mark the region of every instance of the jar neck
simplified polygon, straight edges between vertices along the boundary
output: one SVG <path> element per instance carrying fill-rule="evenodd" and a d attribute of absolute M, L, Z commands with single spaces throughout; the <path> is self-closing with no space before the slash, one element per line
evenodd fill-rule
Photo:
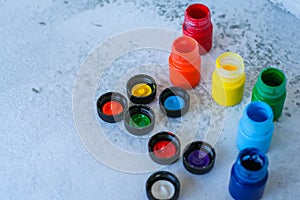
<path fill-rule="evenodd" d="M 234 169 L 236 174 L 238 178 L 244 182 L 253 183 L 260 181 L 266 177 L 268 173 L 268 160 L 266 156 L 256 148 L 247 148 L 243 150 L 242 150 L 239 154 L 235 164 L 234 165 Z"/>
<path fill-rule="evenodd" d="M 239 80 L 243 77 L 244 73 L 244 63 L 242 57 L 237 54 L 233 52 L 226 52 L 219 56 L 216 61 L 216 69 L 221 78 L 225 79 L 229 81 L 231 80 L 234 81 Z"/>
<path fill-rule="evenodd" d="M 170 63 L 172 63 L 175 67 L 179 69 L 182 68 L 186 68 L 186 66 L 192 66 L 196 68 L 199 68 L 201 60 L 199 52 L 199 47 L 197 41 L 190 37 L 186 36 L 182 36 L 176 39 L 175 39 L 172 45 L 170 57 Z"/>
<path fill-rule="evenodd" d="M 204 29 L 209 27 L 211 23 L 211 15 L 210 11 L 208 7 L 202 4 L 192 4 L 186 9 L 185 14 L 184 23 L 186 27 L 190 26 L 192 27 Z"/>
<path fill-rule="evenodd" d="M 280 96 L 285 94 L 286 90 L 286 78 L 283 72 L 277 68 L 269 67 L 262 70 L 258 78 L 256 85 L 258 92 L 263 93 L 268 95 L 272 95 L 274 97 Z"/>
<path fill-rule="evenodd" d="M 242 117 L 240 121 L 241 128 L 243 129 L 245 133 L 249 135 L 249 137 L 264 137 L 273 127 L 273 112 L 270 106 L 263 102 L 257 101 L 255 102 L 251 102 L 245 109 Z"/>
<path fill-rule="evenodd" d="M 190 58 L 187 58 L 183 56 L 172 53 L 171 52 L 170 59 L 170 63 L 172 63 L 173 67 L 177 68 L 178 69 L 183 69 L 187 70 L 188 67 L 192 67 L 198 69 L 199 69 L 201 61 L 200 62 L 200 57 L 195 57 L 191 56 Z"/>

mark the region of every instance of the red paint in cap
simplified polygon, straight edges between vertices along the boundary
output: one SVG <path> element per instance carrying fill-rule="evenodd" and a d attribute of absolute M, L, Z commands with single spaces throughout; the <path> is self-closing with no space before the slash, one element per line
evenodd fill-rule
<path fill-rule="evenodd" d="M 156 143 L 153 148 L 154 151 L 153 152 L 157 157 L 162 158 L 169 158 L 175 155 L 177 150 L 177 149 L 173 143 L 169 141 L 160 141 Z"/>
<path fill-rule="evenodd" d="M 122 104 L 116 101 L 112 100 L 112 101 L 107 102 L 103 105 L 102 110 L 103 113 L 107 115 L 115 115 L 119 114 L 123 111 L 123 107 Z"/>
<path fill-rule="evenodd" d="M 127 109 L 127 101 L 125 97 L 121 94 L 117 92 L 107 92 L 99 97 L 97 100 L 97 105 L 96 103 L 98 115 L 101 119 L 106 122 L 113 123 L 123 120 L 124 111 Z"/>
<path fill-rule="evenodd" d="M 159 164 L 166 165 L 173 163 L 179 159 L 180 153 L 180 142 L 176 135 L 170 132 L 159 132 L 151 137 L 149 140 L 148 145 L 148 150 L 150 158 L 155 162 Z"/>

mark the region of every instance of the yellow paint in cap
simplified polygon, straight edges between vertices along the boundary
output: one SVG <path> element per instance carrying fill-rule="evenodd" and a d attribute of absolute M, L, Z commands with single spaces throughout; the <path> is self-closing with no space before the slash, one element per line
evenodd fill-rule
<path fill-rule="evenodd" d="M 226 52 L 219 56 L 216 61 L 216 66 L 212 76 L 212 97 L 216 103 L 225 106 L 232 106 L 238 104 L 242 99 L 244 91 L 244 86 L 246 78 L 244 71 L 244 64 L 243 60 L 241 56 L 233 52 Z"/>
<path fill-rule="evenodd" d="M 137 97 L 144 97 L 149 96 L 152 92 L 152 90 L 150 86 L 146 84 L 142 83 L 140 83 L 135 85 L 134 85 L 131 91 L 132 95 L 136 96 Z"/>

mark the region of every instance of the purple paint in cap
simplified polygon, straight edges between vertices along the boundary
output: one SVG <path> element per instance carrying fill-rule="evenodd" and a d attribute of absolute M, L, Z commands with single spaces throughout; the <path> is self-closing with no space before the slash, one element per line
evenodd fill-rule
<path fill-rule="evenodd" d="M 188 162 L 189 162 L 191 166 L 197 167 L 199 168 L 207 166 L 210 162 L 210 160 L 211 160 L 206 151 L 199 150 L 195 150 L 191 152 L 188 156 Z"/>
<path fill-rule="evenodd" d="M 202 174 L 206 173 L 212 169 L 214 165 L 216 154 L 214 148 L 209 144 L 203 141 L 196 141 L 186 146 L 184 150 L 183 157 L 183 164 L 186 169 L 190 172 L 196 174 Z"/>

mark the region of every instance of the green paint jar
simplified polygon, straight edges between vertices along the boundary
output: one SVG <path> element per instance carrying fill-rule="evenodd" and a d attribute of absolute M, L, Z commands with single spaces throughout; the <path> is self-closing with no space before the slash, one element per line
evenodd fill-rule
<path fill-rule="evenodd" d="M 272 109 L 274 116 L 274 120 L 278 119 L 282 113 L 282 111 L 286 96 L 286 78 L 284 74 L 281 70 L 271 67 L 269 67 L 262 70 L 258 78 L 256 83 L 253 88 L 252 93 L 252 101 L 261 101 L 267 103 Z"/>

